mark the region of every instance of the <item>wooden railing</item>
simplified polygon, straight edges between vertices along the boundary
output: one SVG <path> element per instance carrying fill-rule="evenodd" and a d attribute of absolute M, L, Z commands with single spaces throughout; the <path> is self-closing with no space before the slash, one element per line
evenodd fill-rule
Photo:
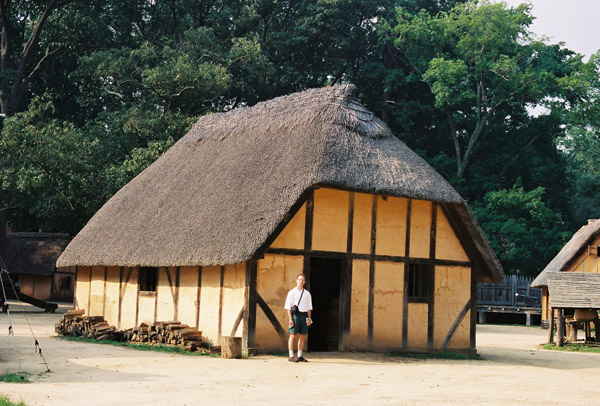
<path fill-rule="evenodd" d="M 492 284 L 481 283 L 477 285 L 477 306 L 487 306 L 525 307 L 541 307 L 542 290 L 537 288 L 531 288 L 530 285 L 533 280 L 533 277 L 528 277 L 516 275 L 508 275 L 500 282 Z"/>

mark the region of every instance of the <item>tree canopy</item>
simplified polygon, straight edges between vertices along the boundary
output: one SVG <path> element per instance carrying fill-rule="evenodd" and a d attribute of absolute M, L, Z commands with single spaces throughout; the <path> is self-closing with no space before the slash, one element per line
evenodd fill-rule
<path fill-rule="evenodd" d="M 308 88 L 346 82 L 356 83 L 364 103 L 383 118 L 399 138 L 429 161 L 470 203 L 507 271 L 535 275 L 587 218 L 599 216 L 597 163 L 600 159 L 599 125 L 600 55 L 587 61 L 562 45 L 539 40 L 528 30 L 534 18 L 528 5 L 514 7 L 488 1 L 382 0 L 39 0 L 24 2 L 0 0 L 0 105 L 3 116 L 0 140 L 0 205 L 8 208 L 10 226 L 19 231 L 62 231 L 74 235 L 112 195 L 182 137 L 199 116 L 232 109 Z"/>

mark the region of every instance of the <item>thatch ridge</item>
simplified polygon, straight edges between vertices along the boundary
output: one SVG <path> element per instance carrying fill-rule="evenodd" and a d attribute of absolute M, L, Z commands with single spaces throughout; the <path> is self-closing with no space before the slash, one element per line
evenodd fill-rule
<path fill-rule="evenodd" d="M 562 272 L 572 265 L 575 260 L 586 250 L 590 244 L 600 236 L 600 219 L 589 219 L 587 225 L 581 227 L 550 262 L 538 276 L 534 280 L 530 286 L 540 288 L 548 285 L 547 274 L 553 272 Z"/>
<path fill-rule="evenodd" d="M 465 203 L 459 194 L 428 164 L 393 135 L 387 126 L 359 103 L 353 95 L 354 85 L 339 85 L 320 89 L 313 89 L 263 102 L 253 106 L 201 117 L 188 133 L 154 163 L 113 196 L 73 240 L 59 260 L 58 266 L 85 265 L 128 266 L 202 266 L 238 263 L 250 259 L 280 224 L 290 209 L 306 191 L 315 185 L 329 185 L 346 189 L 455 204 Z M 491 274 L 502 274 L 496 263 L 490 264 Z"/>

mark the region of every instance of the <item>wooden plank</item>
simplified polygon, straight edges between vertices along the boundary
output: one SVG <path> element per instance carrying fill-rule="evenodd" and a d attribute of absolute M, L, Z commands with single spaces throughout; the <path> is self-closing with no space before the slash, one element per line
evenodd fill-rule
<path fill-rule="evenodd" d="M 427 345 L 428 349 L 432 350 L 434 345 L 435 313 L 435 266 L 429 265 L 429 270 L 428 315 L 428 339 Z M 435 260 L 436 250 L 436 240 L 437 218 L 437 203 L 432 203 L 431 208 L 430 241 L 430 245 L 429 256 L 431 260 Z"/>
<path fill-rule="evenodd" d="M 557 346 L 561 347 L 564 346 L 565 333 L 564 312 L 562 308 L 558 308 L 558 316 L 557 337 Z"/>
<path fill-rule="evenodd" d="M 408 321 L 409 303 L 408 299 L 409 279 L 408 263 L 405 261 L 404 268 L 404 285 L 403 290 L 402 333 L 402 347 L 404 351 L 408 348 Z M 409 199 L 407 209 L 406 237 L 405 254 L 407 259 L 410 255 L 410 231 L 412 204 L 412 199 Z"/>
<path fill-rule="evenodd" d="M 139 323 L 138 324 L 139 312 L 139 306 L 140 292 L 139 273 L 139 266 L 137 269 L 138 275 L 138 279 L 136 295 L 136 305 L 135 322 L 136 327 Z"/>
<path fill-rule="evenodd" d="M 124 281 L 122 277 L 123 275 L 123 269 L 124 268 L 120 267 L 120 272 L 119 299 L 118 322 L 118 328 L 121 328 L 122 312 L 122 306 L 123 298 L 127 285 L 129 282 L 133 269 L 130 267 L 128 267 L 128 271 L 125 279 Z"/>
<path fill-rule="evenodd" d="M 470 330 L 470 350 L 472 351 L 472 355 L 476 355 L 476 328 L 477 296 L 477 292 L 476 273 L 473 268 L 470 269 L 471 293 L 471 297 Z"/>
<path fill-rule="evenodd" d="M 471 310 L 472 306 L 471 300 L 469 299 L 457 317 L 450 329 L 444 341 L 442 346 L 442 350 L 446 350 L 450 342 L 458 327 L 468 312 Z"/>
<path fill-rule="evenodd" d="M 175 289 L 174 302 L 174 319 L 177 320 L 179 319 L 178 315 L 179 301 L 180 278 L 180 267 L 176 267 Z"/>
<path fill-rule="evenodd" d="M 220 269 L 220 283 L 219 288 L 220 286 L 219 295 L 219 301 L 218 324 L 218 342 L 220 346 L 221 344 L 222 333 L 223 311 L 223 298 L 224 278 L 225 266 L 221 266 Z"/>
<path fill-rule="evenodd" d="M 105 266 L 104 269 L 104 277 L 103 296 L 102 316 L 105 317 L 106 317 L 106 303 L 107 299 L 106 295 L 107 279 L 107 271 L 108 267 Z"/>
<path fill-rule="evenodd" d="M 266 254 L 292 256 L 307 256 L 311 255 L 317 257 L 323 258 L 340 259 L 372 260 L 379 262 L 385 262 L 404 263 L 410 261 L 411 263 L 422 264 L 428 264 L 442 266 L 450 266 L 471 267 L 473 263 L 466 261 L 449 260 L 441 259 L 419 258 L 415 258 L 400 256 L 381 255 L 377 254 L 373 255 L 369 254 L 324 251 L 314 250 L 306 251 L 308 250 L 285 248 L 269 248 L 266 252 Z"/>
<path fill-rule="evenodd" d="M 160 277 L 159 272 L 161 268 L 157 267 L 156 268 L 156 283 L 154 299 L 154 314 L 153 319 L 155 323 L 157 322 L 158 308 L 159 285 Z M 171 284 L 169 272 L 169 271 L 168 267 L 164 267 L 164 270 L 166 274 L 169 281 L 170 286 Z M 140 277 L 140 273 L 138 269 L 138 284 L 139 286 Z M 148 268 L 146 268 L 146 272 L 148 272 Z"/>
<path fill-rule="evenodd" d="M 434 312 L 435 308 L 435 268 L 429 264 L 428 269 L 429 276 L 428 297 L 428 319 L 427 342 L 427 348 L 431 350 L 434 345 L 434 336 L 435 314 Z"/>
<path fill-rule="evenodd" d="M 87 312 L 88 316 L 90 315 L 91 307 L 91 295 L 92 277 L 92 268 L 90 265 L 89 270 L 89 282 L 88 301 L 88 307 Z"/>
<path fill-rule="evenodd" d="M 287 344 L 288 338 L 286 332 L 281 325 L 279 321 L 268 305 L 257 291 L 256 296 L 257 303 L 264 313 L 278 334 L 285 348 L 287 348 Z"/>
<path fill-rule="evenodd" d="M 200 265 L 198 268 L 198 278 L 197 289 L 196 310 L 196 328 L 199 328 L 200 309 L 201 301 L 200 303 L 201 298 L 202 276 L 202 268 Z"/>
<path fill-rule="evenodd" d="M 287 225 L 294 217 L 313 193 L 314 188 L 309 188 L 301 194 L 297 201 L 292 205 L 288 213 L 284 217 L 281 222 L 277 225 L 274 231 L 265 241 L 256 252 L 252 259 L 259 259 L 263 257 L 267 250 L 281 233 Z M 305 237 L 307 235 L 305 227 Z M 311 221 L 312 224 L 312 218 Z"/>
<path fill-rule="evenodd" d="M 412 199 L 407 199 L 407 210 L 406 227 L 405 248 L 405 254 L 404 258 L 406 258 L 410 257 L 410 240 L 411 235 L 410 231 L 411 225 L 412 201 Z"/>
<path fill-rule="evenodd" d="M 235 336 L 235 334 L 240 324 L 244 318 L 245 311 L 245 307 L 243 305 L 235 321 L 231 331 L 230 336 Z"/>
<path fill-rule="evenodd" d="M 378 206 L 378 195 L 372 195 L 371 232 L 371 236 L 370 255 L 371 255 L 369 267 L 369 289 L 368 304 L 367 327 L 367 333 L 368 343 L 371 348 L 373 341 L 374 308 L 374 291 L 375 269 L 375 262 L 373 258 L 376 251 L 377 210 Z"/>
<path fill-rule="evenodd" d="M 346 259 L 342 264 L 342 273 L 340 279 L 340 313 L 338 331 L 338 349 L 341 351 L 345 350 L 345 338 L 349 336 L 351 327 L 351 302 L 352 298 L 351 294 L 352 286 L 352 260 Z M 354 204 L 355 198 L 355 193 L 350 191 L 349 196 L 348 223 L 347 238 L 347 254 L 351 254 L 353 245 Z"/>
<path fill-rule="evenodd" d="M 310 290 L 311 257 L 312 245 L 313 232 L 314 214 L 314 189 L 312 189 L 306 200 L 305 231 L 304 238 L 304 248 L 303 253 L 304 257 L 303 266 L 303 272 L 305 276 L 306 284 L 308 290 Z"/>
<path fill-rule="evenodd" d="M 247 310 L 244 315 L 245 319 L 244 321 L 243 346 L 250 351 L 255 347 L 256 325 L 257 297 L 258 297 L 257 288 L 257 260 L 249 260 L 246 264 L 246 283 L 247 299 L 245 303 Z"/>
<path fill-rule="evenodd" d="M 341 352 L 345 350 L 345 338 L 350 335 L 351 323 L 351 303 L 352 295 L 351 297 L 352 283 L 352 261 L 347 260 L 342 263 L 342 271 L 340 287 L 340 308 L 338 344 L 338 348 Z"/>

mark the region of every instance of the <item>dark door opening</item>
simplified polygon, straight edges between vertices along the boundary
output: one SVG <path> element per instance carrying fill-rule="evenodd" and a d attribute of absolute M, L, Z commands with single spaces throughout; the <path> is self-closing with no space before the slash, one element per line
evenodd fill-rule
<path fill-rule="evenodd" d="M 342 259 L 319 258 L 311 257 L 310 267 L 309 290 L 312 296 L 313 308 L 312 317 L 314 324 L 309 328 L 308 341 L 308 351 L 337 351 L 339 348 L 339 338 L 340 280 L 342 268 Z"/>

